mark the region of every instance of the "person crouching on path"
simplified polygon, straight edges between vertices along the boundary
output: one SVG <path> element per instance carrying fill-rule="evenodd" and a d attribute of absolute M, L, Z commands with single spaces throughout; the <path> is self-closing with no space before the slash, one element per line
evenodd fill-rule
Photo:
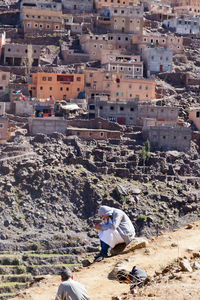
<path fill-rule="evenodd" d="M 104 257 L 107 257 L 109 247 L 113 248 L 118 244 L 122 243 L 126 243 L 127 245 L 134 239 L 135 235 L 135 229 L 130 219 L 129 218 L 122 210 L 115 208 L 107 206 L 101 206 L 98 211 L 98 216 L 102 217 L 104 221 L 106 222 L 102 224 L 98 224 L 93 227 L 98 230 L 99 230 L 99 236 L 101 245 L 101 249 L 99 254 L 95 257 L 95 262 L 98 262 L 104 259 Z"/>
<path fill-rule="evenodd" d="M 61 278 L 62 282 L 59 287 L 57 293 L 55 300 L 90 300 L 90 299 L 86 290 L 84 286 L 81 284 L 73 280 L 73 278 L 71 270 L 68 268 L 67 268 L 62 272 L 61 273 Z"/>

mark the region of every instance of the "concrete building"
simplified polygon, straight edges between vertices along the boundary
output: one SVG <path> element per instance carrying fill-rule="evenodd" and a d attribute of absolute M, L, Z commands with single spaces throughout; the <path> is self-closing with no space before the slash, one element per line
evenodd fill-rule
<path fill-rule="evenodd" d="M 13 66 L 29 66 L 29 67 L 33 66 L 37 66 L 40 62 L 40 55 L 42 47 L 43 46 L 37 45 L 18 44 L 12 43 L 6 43 L 4 53 L 4 65 Z"/>
<path fill-rule="evenodd" d="M 185 152 L 190 150 L 191 136 L 191 128 L 178 126 L 176 125 L 167 125 L 165 126 L 150 126 L 148 132 L 148 138 L 153 149 L 158 149 L 162 151 L 171 150 L 176 150 Z"/>
<path fill-rule="evenodd" d="M 8 72 L 0 71 L 0 95 L 7 93 L 8 93 L 8 89 L 10 78 L 10 72 Z"/>
<path fill-rule="evenodd" d="M 20 16 L 21 24 L 23 28 L 25 33 L 42 32 L 48 32 L 59 31 L 63 30 L 64 20 L 63 22 L 62 7 L 61 1 L 55 0 L 40 0 L 42 1 L 34 0 L 22 0 L 20 7 Z"/>
<path fill-rule="evenodd" d="M 121 72 L 133 78 L 143 78 L 143 63 L 140 58 L 140 56 L 128 55 L 114 55 L 110 54 L 101 59 L 105 61 L 102 65 L 103 68 L 109 71 L 119 73 Z M 107 58 L 107 62 L 106 60 Z"/>
<path fill-rule="evenodd" d="M 172 70 L 172 64 L 173 54 L 171 50 L 165 48 L 159 47 L 146 47 L 142 49 L 142 55 L 145 66 L 146 66 L 147 74 L 153 74 L 161 72 L 171 72 Z"/>
<path fill-rule="evenodd" d="M 141 101 L 147 101 L 155 99 L 155 87 L 156 85 L 155 80 L 147 79 L 136 79 L 121 73 L 108 72 L 108 71 L 100 69 L 85 69 L 85 88 L 86 94 L 89 98 L 93 98 L 97 95 L 108 95 L 110 101 L 128 100 L 137 98 Z"/>
<path fill-rule="evenodd" d="M 170 19 L 163 22 L 163 26 L 166 28 L 168 28 L 179 34 L 183 35 L 188 34 L 198 34 L 200 30 L 200 22 L 199 18 L 193 18 L 189 16 L 182 16 L 182 17 Z"/>
<path fill-rule="evenodd" d="M 54 132 L 66 133 L 66 120 L 62 118 L 58 117 L 52 117 L 50 118 L 30 118 L 29 121 L 29 130 L 32 135 L 40 133 L 47 134 L 51 134 Z"/>
<path fill-rule="evenodd" d="M 66 74 L 46 73 L 33 73 L 31 82 L 28 87 L 30 96 L 35 98 L 46 99 L 44 100 L 51 99 L 54 101 L 61 100 L 74 99 L 78 97 L 79 93 L 84 92 L 85 87 L 84 86 L 85 83 L 84 78 L 84 74 Z"/>
<path fill-rule="evenodd" d="M 126 125 L 144 125 L 144 120 L 148 118 L 152 118 L 153 119 L 160 124 L 176 124 L 178 120 L 178 112 L 179 112 L 178 108 L 165 106 L 142 105 L 141 106 L 137 100 L 133 100 L 120 102 L 110 102 L 106 99 L 100 97 L 96 97 L 96 98 L 93 104 L 90 104 L 88 108 L 89 110 L 90 117 L 98 116 L 111 121 Z"/>
<path fill-rule="evenodd" d="M 153 33 L 149 34 L 144 34 L 142 40 L 139 44 L 138 48 L 142 51 L 142 49 L 146 44 L 146 46 L 150 46 L 163 47 L 169 49 L 174 53 L 182 53 L 184 49 L 183 42 L 183 38 L 182 36 L 178 36 L 178 37 L 171 34 L 164 34 Z"/>
<path fill-rule="evenodd" d="M 62 4 L 64 8 L 64 9 L 77 11 L 92 12 L 93 10 L 93 0 L 62 0 Z"/>
<path fill-rule="evenodd" d="M 196 128 L 200 131 L 200 107 L 196 108 L 191 108 L 189 112 L 189 120 L 190 120 L 195 124 Z"/>

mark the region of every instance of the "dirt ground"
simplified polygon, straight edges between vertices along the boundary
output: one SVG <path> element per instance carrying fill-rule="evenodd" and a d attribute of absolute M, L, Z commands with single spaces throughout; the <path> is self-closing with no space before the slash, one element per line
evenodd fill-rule
<path fill-rule="evenodd" d="M 74 279 L 85 285 L 91 298 L 97 300 L 108 300 L 115 296 L 119 296 L 129 292 L 129 285 L 123 284 L 113 280 L 109 280 L 107 276 L 117 262 L 123 261 L 127 266 L 131 270 L 134 265 L 143 268 L 151 277 L 157 272 L 161 271 L 169 264 L 174 262 L 178 257 L 190 257 L 192 252 L 200 252 L 200 222 L 196 222 L 191 229 L 182 228 L 173 232 L 164 234 L 158 237 L 150 239 L 147 249 L 138 249 L 131 253 L 119 255 L 105 260 L 82 269 L 78 272 L 74 274 Z M 154 283 L 141 289 L 136 296 L 128 296 L 128 299 L 140 299 L 195 300 L 200 300 L 200 284 L 199 280 L 200 274 L 200 270 L 196 270 L 191 273 L 181 272 L 181 276 L 178 281 L 177 279 L 166 281 L 164 277 L 160 282 Z M 57 276 L 50 276 L 48 278 L 25 291 L 22 292 L 12 300 L 54 300 L 57 289 L 60 283 L 60 278 Z"/>

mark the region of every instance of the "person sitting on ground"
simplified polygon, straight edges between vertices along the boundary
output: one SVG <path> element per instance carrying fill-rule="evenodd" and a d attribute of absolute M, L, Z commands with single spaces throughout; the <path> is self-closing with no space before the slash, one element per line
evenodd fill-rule
<path fill-rule="evenodd" d="M 117 279 L 118 279 L 120 283 L 124 283 L 131 284 L 130 287 L 130 291 L 133 295 L 135 292 L 135 288 L 137 287 L 141 288 L 143 286 L 147 279 L 147 273 L 143 270 L 135 266 L 134 266 L 131 272 L 127 272 L 127 270 L 122 270 L 118 271 L 117 275 Z"/>
<path fill-rule="evenodd" d="M 135 235 L 135 229 L 130 219 L 129 218 L 122 210 L 115 208 L 107 206 L 101 206 L 98 211 L 98 215 L 103 218 L 104 221 L 105 219 L 105 223 L 101 224 L 98 224 L 93 227 L 98 230 L 99 230 L 99 235 L 101 247 L 100 253 L 96 256 L 94 262 L 98 262 L 102 260 L 106 257 L 108 256 L 108 250 L 109 248 L 113 248 L 117 245 L 123 243 L 127 245 L 134 239 Z"/>
<path fill-rule="evenodd" d="M 73 280 L 73 278 L 71 270 L 68 267 L 61 272 L 61 278 L 62 282 L 59 287 L 57 293 L 55 300 L 90 300 L 90 299 L 86 290 L 84 286 L 81 284 Z"/>

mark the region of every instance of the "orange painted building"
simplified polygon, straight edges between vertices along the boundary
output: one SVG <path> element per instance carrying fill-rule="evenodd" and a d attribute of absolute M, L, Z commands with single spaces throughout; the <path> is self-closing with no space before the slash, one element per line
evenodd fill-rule
<path fill-rule="evenodd" d="M 30 96 L 42 99 L 51 99 L 56 101 L 61 100 L 74 99 L 78 97 L 79 93 L 84 91 L 84 86 L 85 82 L 84 79 L 84 74 L 66 74 L 46 73 L 32 73 L 32 81 L 29 85 L 29 92 Z"/>

